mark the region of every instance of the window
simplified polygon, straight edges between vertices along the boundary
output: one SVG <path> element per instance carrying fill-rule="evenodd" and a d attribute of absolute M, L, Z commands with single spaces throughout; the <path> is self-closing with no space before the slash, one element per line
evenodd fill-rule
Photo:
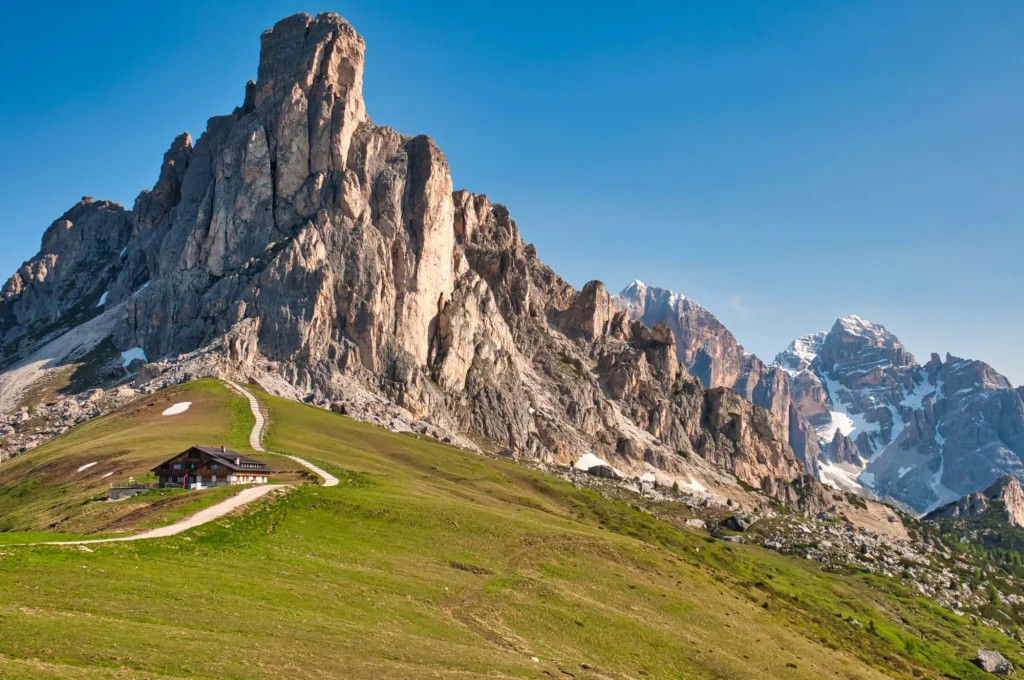
<path fill-rule="evenodd" d="M 180 463 L 177 463 L 173 464 L 173 469 L 176 470 L 180 470 L 182 466 L 181 465 Z"/>
<path fill-rule="evenodd" d="M 218 464 L 213 464 L 209 467 L 214 470 L 219 469 L 220 465 Z"/>

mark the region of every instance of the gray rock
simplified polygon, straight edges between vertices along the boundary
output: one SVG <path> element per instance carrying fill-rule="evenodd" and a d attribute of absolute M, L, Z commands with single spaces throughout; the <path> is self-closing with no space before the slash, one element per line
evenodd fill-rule
<path fill-rule="evenodd" d="M 138 368 L 137 374 L 134 383 L 135 387 L 139 387 L 157 378 L 163 373 L 164 369 L 162 365 L 154 363 L 145 363 Z M 128 369 L 131 370 L 131 365 Z"/>
<path fill-rule="evenodd" d="M 361 96 L 365 43 L 345 20 L 334 14 L 286 17 L 263 35 L 257 80 L 246 87 L 244 101 L 230 114 L 211 118 L 196 142 L 181 134 L 170 145 L 154 188 L 140 195 L 131 214 L 111 204 L 77 205 L 61 225 L 52 227 L 33 266 L 5 289 L 0 318 L 15 320 L 4 332 L 24 335 L 27 322 L 60 310 L 67 290 L 84 300 L 79 281 L 110 283 L 106 307 L 118 310 L 112 338 L 119 349 L 141 347 L 148 357 L 179 357 L 182 374 L 162 375 L 140 388 L 143 393 L 191 376 L 217 375 L 274 380 L 296 398 L 327 406 L 343 399 L 375 422 L 405 432 L 418 420 L 430 420 L 429 434 L 454 433 L 488 439 L 522 458 L 566 463 L 591 450 L 620 470 L 652 465 L 680 478 L 730 483 L 730 475 L 788 502 L 815 497 L 789 444 L 790 412 L 782 400 L 758 396 L 759 407 L 739 395 L 783 394 L 785 373 L 745 360 L 705 385 L 679 360 L 680 332 L 689 348 L 697 331 L 677 324 L 645 323 L 615 308 L 603 285 L 593 281 L 578 292 L 541 261 L 532 245 L 524 243 L 508 209 L 479 194 L 453 190 L 447 159 L 431 138 L 405 136 L 370 121 Z M 723 341 L 722 349 L 705 348 L 700 357 L 741 352 L 737 344 Z M 62 233 L 87 228 L 75 238 L 96 244 L 74 250 Z M 89 269 L 101 259 L 106 267 L 98 278 Z"/>
<path fill-rule="evenodd" d="M 785 370 L 767 365 L 755 356 L 746 352 L 733 335 L 711 312 L 688 298 L 665 289 L 649 286 L 640 281 L 634 281 L 613 298 L 613 303 L 631 318 L 652 326 L 663 323 L 673 334 L 679 360 L 706 387 L 728 387 L 754 403 L 770 411 L 775 418 L 781 436 L 810 471 L 812 462 L 820 456 L 820 447 L 812 426 L 794 406 L 789 377 Z"/>
<path fill-rule="evenodd" d="M 744 532 L 751 527 L 755 520 L 742 513 L 735 513 L 724 520 L 723 524 L 728 528 L 735 531 Z"/>
<path fill-rule="evenodd" d="M 980 649 L 979 648 L 975 662 L 983 671 L 990 673 L 1004 675 L 1012 675 L 1015 671 L 1013 665 L 997 651 Z"/>

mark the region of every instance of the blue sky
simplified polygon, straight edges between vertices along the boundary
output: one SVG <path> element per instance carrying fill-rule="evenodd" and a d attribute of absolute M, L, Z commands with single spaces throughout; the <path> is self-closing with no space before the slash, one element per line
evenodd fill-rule
<path fill-rule="evenodd" d="M 455 184 L 508 204 L 524 235 L 554 269 L 578 286 L 595 277 L 617 290 L 635 278 L 687 294 L 719 315 L 749 349 L 768 359 L 797 335 L 829 327 L 836 317 L 853 313 L 884 324 L 925 360 L 931 350 L 982 359 L 1024 384 L 1024 272 L 1024 3 L 1013 0 L 970 2 L 934 0 L 632 3 L 577 2 L 204 2 L 185 0 L 175 3 L 61 2 L 5 7 L 7 33 L 0 45 L 0 126 L 6 133 L 0 161 L 0 270 L 5 277 L 36 252 L 43 229 L 84 194 L 131 204 L 139 190 L 154 184 L 163 151 L 182 129 L 198 136 L 210 116 L 230 112 L 242 99 L 244 82 L 255 76 L 260 32 L 293 11 L 338 11 L 368 40 L 365 96 L 371 118 L 407 134 L 431 134 L 450 158 Z"/>

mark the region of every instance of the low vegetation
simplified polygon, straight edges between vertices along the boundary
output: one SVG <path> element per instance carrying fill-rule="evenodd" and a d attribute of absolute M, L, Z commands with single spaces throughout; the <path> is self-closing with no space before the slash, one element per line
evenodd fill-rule
<path fill-rule="evenodd" d="M 249 452 L 248 435 L 254 421 L 245 400 L 215 381 L 202 381 L 152 394 L 111 415 L 82 424 L 33 452 L 0 465 L 0 531 L 43 531 L 79 534 L 118 532 L 144 525 L 159 524 L 164 513 L 179 514 L 182 506 L 194 507 L 196 501 L 160 493 L 148 494 L 116 503 L 96 503 L 107 495 L 110 484 L 144 478 L 155 465 L 194 443 L 222 444 L 241 452 Z M 178 401 L 192 401 L 192 407 L 184 414 L 164 417 L 161 412 Z M 0 544 L 6 541 L 0 533 Z"/>
<path fill-rule="evenodd" d="M 979 647 L 998 649 L 1016 663 L 1021 659 L 1010 639 L 940 609 L 897 581 L 859 571 L 825 573 L 812 563 L 750 546 L 730 543 L 655 518 L 629 505 L 505 460 L 475 455 L 423 438 L 390 432 L 308 406 L 262 395 L 271 415 L 268 449 L 302 456 L 338 475 L 338 488 L 298 485 L 287 494 L 176 537 L 143 542 L 94 545 L 88 553 L 72 547 L 0 546 L 0 677 L 9 678 L 602 678 L 990 678 L 970 662 Z M 106 449 L 135 452 L 171 437 L 168 448 L 232 433 L 232 395 L 211 382 L 183 386 L 166 401 L 203 401 L 154 440 L 152 409 L 140 406 L 89 424 L 19 460 L 22 474 L 0 477 L 3 488 L 29 479 L 36 466 L 97 455 L 81 451 L 102 434 Z M 46 513 L 63 495 L 49 490 L 61 483 L 77 497 L 91 493 L 50 474 L 21 492 L 28 509 L 9 499 L 0 508 L 0 520 L 15 528 L 39 528 L 31 513 Z M 267 456 L 274 467 L 285 458 Z"/>

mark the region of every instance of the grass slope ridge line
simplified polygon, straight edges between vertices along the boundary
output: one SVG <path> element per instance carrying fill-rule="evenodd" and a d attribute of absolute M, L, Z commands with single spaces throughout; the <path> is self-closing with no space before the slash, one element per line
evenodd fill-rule
<path fill-rule="evenodd" d="M 255 423 L 250 434 L 250 447 L 257 452 L 267 452 L 262 445 L 261 441 L 265 425 L 265 421 L 258 398 L 249 390 L 234 382 L 226 379 L 224 381 L 227 385 L 247 398 L 252 413 L 255 419 Z M 337 486 L 339 482 L 338 478 L 306 460 L 290 454 L 274 454 L 284 456 L 291 459 L 315 473 L 323 480 L 323 486 L 328 487 Z"/>

